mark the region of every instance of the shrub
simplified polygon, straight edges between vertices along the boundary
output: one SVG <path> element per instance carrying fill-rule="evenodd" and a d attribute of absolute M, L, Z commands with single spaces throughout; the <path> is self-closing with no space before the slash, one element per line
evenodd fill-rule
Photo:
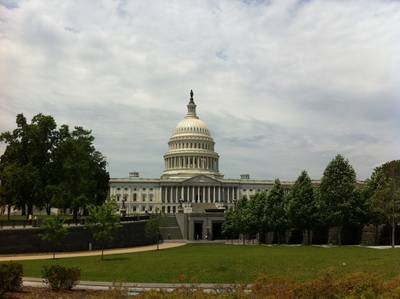
<path fill-rule="evenodd" d="M 320 273 L 320 278 L 303 282 L 298 284 L 295 289 L 294 293 L 296 298 L 309 298 L 313 299 L 326 298 L 337 298 L 337 285 L 335 277 L 335 269 L 327 269 Z"/>
<path fill-rule="evenodd" d="M 0 295 L 4 294 L 5 292 L 12 291 L 17 291 L 21 289 L 22 287 L 23 268 L 22 265 L 14 262 L 9 262 L 11 263 L 0 264 Z"/>
<path fill-rule="evenodd" d="M 43 266 L 42 277 L 47 285 L 53 290 L 71 290 L 76 284 L 80 278 L 80 269 L 76 267 L 70 267 L 70 268 L 57 265 L 51 266 Z"/>
<path fill-rule="evenodd" d="M 258 278 L 252 286 L 252 290 L 256 298 L 294 298 L 294 289 L 296 285 L 293 281 L 287 279 L 281 278 L 271 278 L 267 276 L 263 275 Z"/>
<path fill-rule="evenodd" d="M 355 272 L 347 275 L 340 279 L 337 284 L 338 292 L 340 294 L 344 297 L 359 298 L 376 298 L 384 292 L 384 287 L 383 280 L 375 274 L 367 273 L 359 273 Z"/>

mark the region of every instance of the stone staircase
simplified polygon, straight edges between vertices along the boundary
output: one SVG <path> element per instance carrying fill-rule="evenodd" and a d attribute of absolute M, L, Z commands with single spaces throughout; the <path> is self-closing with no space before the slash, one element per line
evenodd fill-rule
<path fill-rule="evenodd" d="M 169 215 L 164 217 L 161 224 L 160 229 L 163 239 L 164 240 L 170 240 L 168 239 L 174 240 L 183 239 L 182 234 L 177 222 L 176 217 L 175 215 Z"/>

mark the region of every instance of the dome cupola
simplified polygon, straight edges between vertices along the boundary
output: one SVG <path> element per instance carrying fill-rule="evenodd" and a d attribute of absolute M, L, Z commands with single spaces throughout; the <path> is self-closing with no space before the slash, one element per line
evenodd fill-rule
<path fill-rule="evenodd" d="M 191 89 L 189 102 L 187 106 L 187 113 L 183 120 L 179 122 L 175 128 L 169 141 L 169 149 L 164 156 L 165 164 L 165 169 L 161 178 L 172 178 L 191 177 L 196 175 L 203 174 L 221 178 L 222 176 L 219 172 L 219 156 L 214 150 L 215 143 L 212 138 L 209 130 L 204 122 L 200 120 L 196 113 L 196 105 L 193 98 L 193 92 Z"/>

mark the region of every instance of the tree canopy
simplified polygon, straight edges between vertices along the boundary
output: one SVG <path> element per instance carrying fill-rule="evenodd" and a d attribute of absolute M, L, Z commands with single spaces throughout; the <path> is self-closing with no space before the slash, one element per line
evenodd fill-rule
<path fill-rule="evenodd" d="M 375 169 L 371 176 L 365 183 L 362 193 L 369 204 L 370 209 L 369 217 L 370 223 L 376 224 L 389 223 L 392 227 L 392 234 L 391 241 L 393 248 L 395 244 L 395 230 L 400 218 L 400 160 L 394 160 L 383 164 Z"/>
<path fill-rule="evenodd" d="M 288 219 L 291 225 L 303 231 L 307 231 L 308 235 L 308 242 L 310 242 L 310 231 L 316 226 L 318 219 L 318 207 L 315 196 L 314 188 L 310 178 L 304 169 L 297 179 L 289 195 L 288 200 Z"/>
<path fill-rule="evenodd" d="M 2 203 L 21 209 L 23 215 L 32 214 L 33 206 L 46 209 L 49 214 L 52 207 L 73 209 L 76 215 L 78 209 L 84 207 L 88 204 L 100 204 L 105 200 L 108 190 L 108 184 L 109 176 L 106 170 L 106 162 L 104 156 L 96 150 L 93 144 L 94 138 L 90 131 L 76 126 L 72 132 L 64 125 L 58 129 L 55 121 L 52 116 L 40 114 L 34 116 L 29 124 L 23 114 L 18 114 L 16 118 L 17 128 L 0 134 L 0 141 L 6 143 L 6 150 L 0 158 L 0 195 Z"/>

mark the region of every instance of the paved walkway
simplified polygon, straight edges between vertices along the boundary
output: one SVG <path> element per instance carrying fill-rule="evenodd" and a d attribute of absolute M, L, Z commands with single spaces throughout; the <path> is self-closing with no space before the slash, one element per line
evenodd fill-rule
<path fill-rule="evenodd" d="M 4 261 L 32 260 L 51 259 L 53 257 L 52 253 L 46 253 L 40 254 L 27 254 L 5 255 L 0 255 L 0 262 Z M 112 249 L 108 249 L 104 250 L 104 255 L 122 254 L 129 253 L 149 251 L 157 250 L 157 245 L 149 245 L 147 246 L 141 246 L 126 248 Z M 75 257 L 92 256 L 96 256 L 101 255 L 101 250 L 95 250 L 93 251 L 85 251 L 62 253 L 56 253 L 56 258 L 66 258 Z M 185 245 L 185 242 L 166 242 L 159 244 L 159 250 L 173 248 Z"/>
<path fill-rule="evenodd" d="M 154 290 L 155 291 L 165 291 L 170 292 L 178 288 L 187 288 L 192 290 L 201 289 L 206 293 L 217 293 L 223 291 L 233 291 L 236 289 L 240 289 L 247 293 L 251 291 L 252 284 L 225 284 L 203 283 L 130 283 L 115 284 L 111 282 L 93 281 L 81 281 L 73 288 L 77 289 L 94 290 L 100 290 L 104 291 L 109 290 L 114 287 L 127 289 L 130 295 L 134 295 L 146 291 Z M 39 278 L 23 277 L 23 285 L 33 287 L 48 287 L 44 284 L 43 279 Z"/>

